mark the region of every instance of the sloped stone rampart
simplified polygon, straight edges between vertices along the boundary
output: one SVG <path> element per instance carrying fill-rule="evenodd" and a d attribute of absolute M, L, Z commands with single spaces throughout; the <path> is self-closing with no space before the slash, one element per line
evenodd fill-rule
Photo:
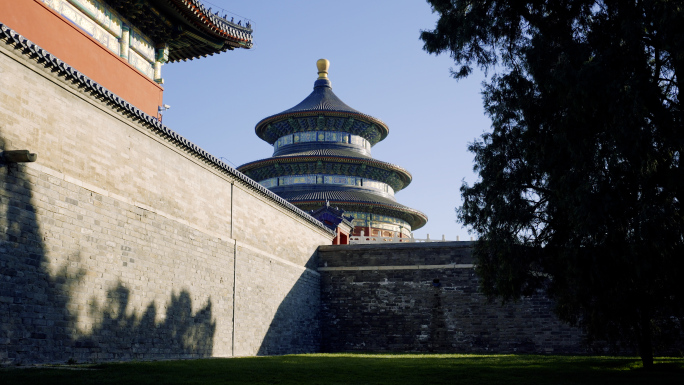
<path fill-rule="evenodd" d="M 319 277 L 310 261 L 318 245 L 331 243 L 333 233 L 276 198 L 239 173 L 225 169 L 185 139 L 133 115 L 25 49 L 0 39 L 0 151 L 27 149 L 39 155 L 36 163 L 0 164 L 0 363 L 82 362 L 139 359 L 161 359 L 263 354 L 272 351 L 313 352 L 319 350 L 320 332 L 318 323 Z M 284 342 L 274 338 L 292 329 L 295 323 L 306 324 L 308 331 Z M 281 301 L 263 304 L 265 295 Z"/>

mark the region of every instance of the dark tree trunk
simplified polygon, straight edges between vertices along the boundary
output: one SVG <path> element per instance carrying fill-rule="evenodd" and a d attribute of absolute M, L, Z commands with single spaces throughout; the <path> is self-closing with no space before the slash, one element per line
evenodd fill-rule
<path fill-rule="evenodd" d="M 652 339 L 651 320 L 648 312 L 644 311 L 641 316 L 640 324 L 639 349 L 639 353 L 642 360 L 642 365 L 645 370 L 651 370 L 653 367 L 653 348 Z"/>

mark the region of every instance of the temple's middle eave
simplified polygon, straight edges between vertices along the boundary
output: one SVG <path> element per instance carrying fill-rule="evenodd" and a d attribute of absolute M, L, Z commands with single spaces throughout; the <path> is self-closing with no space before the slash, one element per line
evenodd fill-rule
<path fill-rule="evenodd" d="M 345 163 L 368 165 L 395 172 L 399 175 L 404 183 L 403 189 L 409 185 L 412 180 L 412 175 L 405 169 L 399 166 L 389 163 L 380 161 L 372 158 L 364 157 L 324 156 L 279 156 L 255 161 L 239 166 L 237 169 L 243 173 L 252 170 L 273 165 L 277 163 L 314 162 L 322 162 Z"/>

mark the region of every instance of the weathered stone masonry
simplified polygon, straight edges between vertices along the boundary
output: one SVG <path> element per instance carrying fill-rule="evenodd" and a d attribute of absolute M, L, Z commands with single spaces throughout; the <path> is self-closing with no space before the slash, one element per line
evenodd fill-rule
<path fill-rule="evenodd" d="M 324 246 L 318 248 L 319 270 L 322 275 L 322 352 L 358 351 L 493 353 L 584 353 L 580 331 L 562 323 L 552 315 L 552 302 L 541 296 L 530 297 L 503 306 L 497 303 L 488 303 L 485 297 L 477 291 L 478 284 L 472 261 L 472 242 L 445 242 L 441 243 L 399 243 L 379 245 Z"/>
<path fill-rule="evenodd" d="M 320 275 L 310 261 L 318 245 L 330 243 L 333 234 L 318 222 L 241 175 L 48 54 L 5 28 L 0 32 L 0 150 L 27 149 L 38 154 L 37 163 L 0 165 L 0 363 L 62 362 L 72 358 L 80 362 L 113 360 L 182 358 L 318 351 L 320 338 L 318 318 Z"/>

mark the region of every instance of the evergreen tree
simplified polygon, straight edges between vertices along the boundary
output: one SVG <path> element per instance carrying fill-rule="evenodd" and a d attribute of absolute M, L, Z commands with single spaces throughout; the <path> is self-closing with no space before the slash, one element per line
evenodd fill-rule
<path fill-rule="evenodd" d="M 679 82 L 684 75 L 684 2 L 661 0 L 549 0 L 509 1 L 427 0 L 440 17 L 434 30 L 421 32 L 425 50 L 431 54 L 449 53 L 459 67 L 451 72 L 457 78 L 467 77 L 476 66 L 491 74 L 483 90 L 485 109 L 492 120 L 492 130 L 468 147 L 475 156 L 474 170 L 480 174 L 477 183 L 462 185 L 463 205 L 457 209 L 458 218 L 480 236 L 474 251 L 484 294 L 508 300 L 543 289 L 556 302 L 559 318 L 582 327 L 590 338 L 606 340 L 622 346 L 636 346 L 646 368 L 652 366 L 654 348 L 678 338 L 684 317 L 684 171 L 681 156 L 684 149 L 684 113 L 679 95 Z"/>

